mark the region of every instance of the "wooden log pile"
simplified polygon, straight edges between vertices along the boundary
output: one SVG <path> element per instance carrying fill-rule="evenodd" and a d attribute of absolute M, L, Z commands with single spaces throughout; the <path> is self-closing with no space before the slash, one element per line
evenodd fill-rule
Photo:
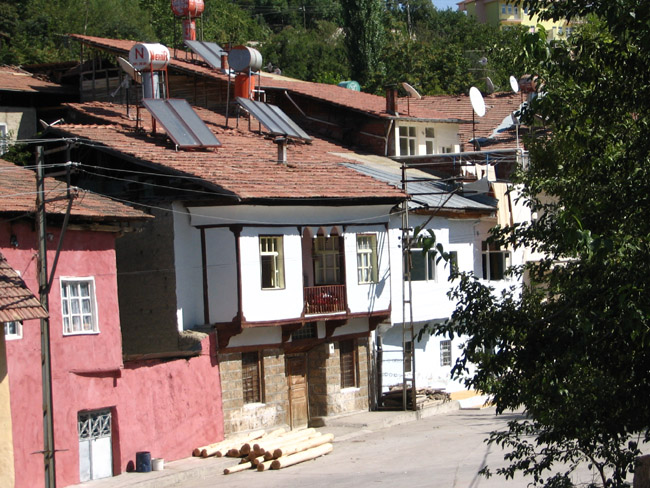
<path fill-rule="evenodd" d="M 224 474 L 230 474 L 250 469 L 261 471 L 272 469 L 280 469 L 325 455 L 332 451 L 333 434 L 324 434 L 317 432 L 312 428 L 287 432 L 283 428 L 267 433 L 263 431 L 257 431 L 220 442 L 197 448 L 193 451 L 193 455 L 202 457 L 217 456 L 240 457 L 240 463 L 224 469 Z"/>
<path fill-rule="evenodd" d="M 447 402 L 451 400 L 450 394 L 441 389 L 427 388 L 416 389 L 416 407 L 419 409 Z M 382 394 L 382 403 L 383 407 L 401 409 L 403 406 L 403 390 L 401 386 L 394 386 L 389 389 L 389 391 Z M 407 406 L 411 407 L 412 397 L 412 391 L 407 389 Z"/>

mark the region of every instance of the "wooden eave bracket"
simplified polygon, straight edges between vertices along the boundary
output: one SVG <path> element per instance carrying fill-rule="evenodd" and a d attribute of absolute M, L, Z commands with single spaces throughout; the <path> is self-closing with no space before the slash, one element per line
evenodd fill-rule
<path fill-rule="evenodd" d="M 333 335 L 335 330 L 340 327 L 346 324 L 347 324 L 348 320 L 346 317 L 345 319 L 335 320 L 331 320 L 326 322 L 326 338 L 331 338 Z"/>
<path fill-rule="evenodd" d="M 304 324 L 302 323 L 295 323 L 293 324 L 284 324 L 281 326 L 282 332 L 282 342 L 283 344 L 288 342 L 291 337 L 291 334 L 295 331 L 299 330 Z"/>
<path fill-rule="evenodd" d="M 216 326 L 217 344 L 219 350 L 227 348 L 231 338 L 243 332 L 241 322 L 238 321 L 227 324 L 220 324 Z"/>

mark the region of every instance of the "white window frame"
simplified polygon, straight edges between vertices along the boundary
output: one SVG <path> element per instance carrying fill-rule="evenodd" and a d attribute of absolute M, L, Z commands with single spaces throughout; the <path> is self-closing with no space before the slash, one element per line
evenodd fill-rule
<path fill-rule="evenodd" d="M 398 133 L 399 153 L 400 156 L 413 156 L 418 154 L 417 127 L 415 126 L 400 125 L 398 129 Z M 406 151 L 404 152 L 402 147 L 404 140 L 405 142 Z M 403 128 L 406 133 L 403 135 Z"/>
<path fill-rule="evenodd" d="M 283 235 L 259 235 L 260 264 L 260 282 L 262 290 L 285 289 L 284 272 Z M 269 286 L 265 286 L 264 273 L 264 260 L 270 258 L 272 266 Z"/>
<path fill-rule="evenodd" d="M 458 255 L 458 251 L 449 251 L 449 258 L 448 262 L 449 266 L 449 278 L 451 278 L 455 273 L 459 272 Z"/>
<path fill-rule="evenodd" d="M 435 253 L 430 250 L 425 252 L 420 248 L 415 248 L 411 250 L 411 264 L 413 264 L 413 256 L 417 253 L 424 255 L 423 259 L 424 267 L 424 279 L 415 279 L 413 276 L 413 270 L 416 269 L 415 266 L 412 266 L 411 271 L 411 281 L 426 282 L 437 282 L 437 273 L 435 259 Z"/>
<path fill-rule="evenodd" d="M 339 235 L 334 235 L 329 237 L 319 236 L 315 237 L 313 241 L 314 247 L 313 255 L 314 261 L 314 280 L 316 285 L 323 285 L 340 284 L 341 280 L 340 251 Z"/>
<path fill-rule="evenodd" d="M 433 127 L 424 127 L 424 134 L 425 154 L 431 155 L 436 153 L 435 130 Z"/>
<path fill-rule="evenodd" d="M 494 245 L 486 241 L 482 241 L 482 249 L 481 253 L 482 261 L 482 271 L 483 279 L 489 281 L 502 281 L 508 279 L 506 273 L 507 269 L 511 266 L 511 256 L 509 251 L 501 249 Z M 502 277 L 496 278 L 492 276 L 491 268 L 492 258 L 500 259 L 503 272 Z"/>
<path fill-rule="evenodd" d="M 23 338 L 23 325 L 21 321 L 11 321 L 4 323 L 4 330 L 5 340 L 18 340 Z M 13 331 L 11 330 L 13 327 Z"/>
<path fill-rule="evenodd" d="M 8 141 L 9 133 L 7 124 L 3 123 L 0 123 L 0 155 L 4 154 L 8 149 Z"/>
<path fill-rule="evenodd" d="M 94 277 L 62 277 L 60 280 L 63 336 L 78 335 L 99 334 L 99 323 L 97 309 Z M 88 284 L 88 295 L 81 295 L 81 288 L 74 290 L 74 287 L 78 287 L 83 284 Z M 73 323 L 75 318 L 80 318 L 79 328 L 76 331 Z M 83 324 L 86 317 L 90 319 L 90 328 L 86 328 Z M 75 295 L 70 294 L 71 291 L 79 293 Z M 78 302 L 76 306 L 73 303 Z"/>
<path fill-rule="evenodd" d="M 357 275 L 359 284 L 370 284 L 378 282 L 377 255 L 377 234 L 357 234 L 356 238 L 357 248 Z"/>
<path fill-rule="evenodd" d="M 452 365 L 452 341 L 448 339 L 446 340 L 440 340 L 440 365 L 443 367 Z"/>

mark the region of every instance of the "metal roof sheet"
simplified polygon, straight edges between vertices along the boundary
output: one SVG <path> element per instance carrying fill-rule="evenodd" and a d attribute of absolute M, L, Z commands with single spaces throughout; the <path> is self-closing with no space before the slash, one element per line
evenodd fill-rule
<path fill-rule="evenodd" d="M 496 206 L 476 201 L 473 199 L 456 194 L 452 194 L 453 187 L 450 185 L 441 181 L 433 181 L 429 178 L 421 180 L 418 177 L 407 180 L 407 187 L 408 193 L 411 197 L 409 204 L 410 208 L 440 208 L 456 210 L 472 210 L 491 211 L 495 210 Z M 402 188 L 402 179 L 400 174 L 387 171 L 363 164 L 352 164 L 346 163 L 347 166 L 357 171 L 394 186 L 398 188 Z"/>

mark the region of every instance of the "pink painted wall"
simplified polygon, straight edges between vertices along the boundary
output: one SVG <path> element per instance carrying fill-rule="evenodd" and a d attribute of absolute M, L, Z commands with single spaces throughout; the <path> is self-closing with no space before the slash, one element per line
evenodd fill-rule
<path fill-rule="evenodd" d="M 77 424 L 77 412 L 111 407 L 113 414 L 113 439 L 114 475 L 124 471 L 130 462 L 134 462 L 136 451 L 151 451 L 152 456 L 172 460 L 190 456 L 194 447 L 223 439 L 223 423 L 219 374 L 211 339 L 204 340 L 202 355 L 190 360 L 156 361 L 122 364 L 122 354 L 113 234 L 104 232 L 68 231 L 50 295 L 50 321 L 55 435 L 57 486 L 79 483 L 79 458 Z M 43 449 L 41 401 L 40 321 L 26 321 L 23 325 L 23 339 L 6 342 L 12 411 L 16 477 L 16 486 L 44 486 L 43 455 L 33 453 Z M 69 277 L 94 277 L 99 328 L 99 334 L 64 336 L 61 315 L 60 276 Z M 35 234 L 28 225 L 0 225 L 0 249 L 11 266 L 18 270 L 34 293 L 38 294 Z M 48 265 L 52 264 L 58 236 L 54 230 L 54 238 L 48 245 Z M 9 236 L 13 233 L 18 238 L 19 248 L 9 247 Z"/>

